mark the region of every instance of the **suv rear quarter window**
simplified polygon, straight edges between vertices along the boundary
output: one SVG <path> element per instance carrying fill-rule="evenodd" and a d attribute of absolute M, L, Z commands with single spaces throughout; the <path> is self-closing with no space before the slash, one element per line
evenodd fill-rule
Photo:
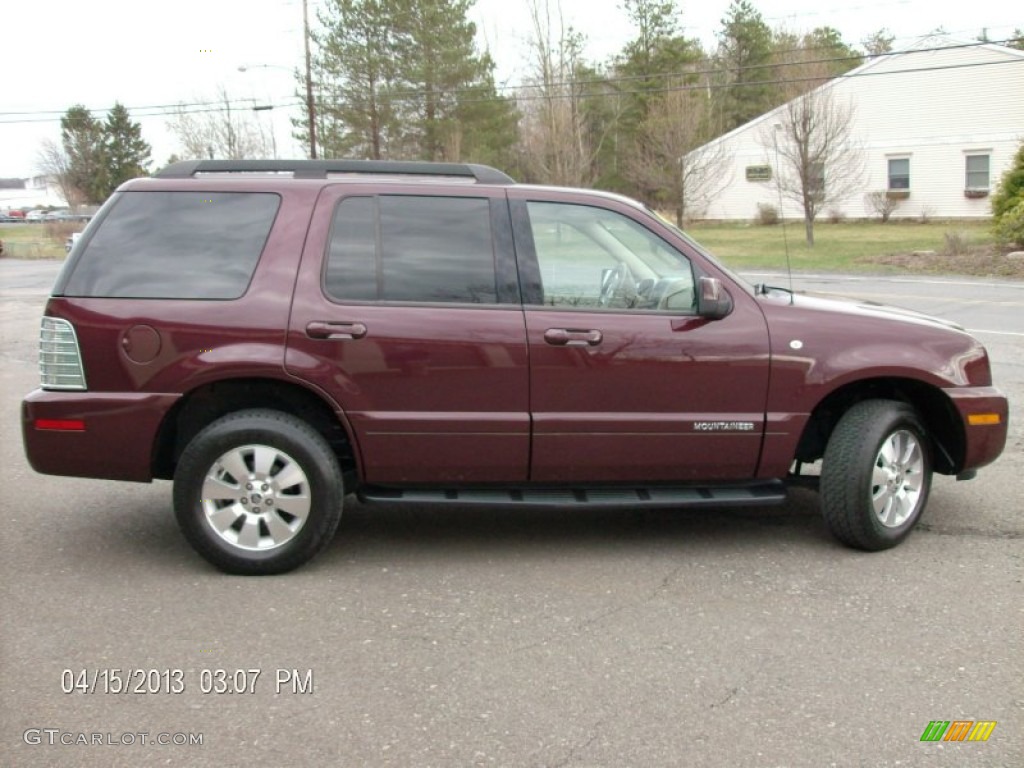
<path fill-rule="evenodd" d="M 66 296 L 87 297 L 186 299 L 236 299 L 246 291 L 279 207 L 280 197 L 273 193 L 202 192 L 122 192 L 106 214 L 73 265 L 61 292 Z"/>

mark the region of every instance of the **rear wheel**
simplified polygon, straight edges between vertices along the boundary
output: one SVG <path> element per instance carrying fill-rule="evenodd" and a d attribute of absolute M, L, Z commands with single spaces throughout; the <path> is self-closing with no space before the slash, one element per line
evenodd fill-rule
<path fill-rule="evenodd" d="M 272 410 L 249 410 L 227 415 L 204 428 L 188 445 L 179 460 L 174 479 L 174 503 L 177 520 L 186 538 L 203 557 L 226 572 L 242 574 L 274 574 L 291 570 L 315 556 L 333 537 L 341 516 L 343 485 L 336 458 L 324 438 L 299 418 Z"/>
<path fill-rule="evenodd" d="M 822 470 L 821 487 L 823 515 L 833 534 L 847 545 L 866 550 L 882 550 L 899 544 L 917 523 L 927 503 L 932 473 L 929 449 L 924 429 L 915 411 L 905 404 L 883 400 L 871 400 L 854 405 L 839 421 L 826 448 Z"/>

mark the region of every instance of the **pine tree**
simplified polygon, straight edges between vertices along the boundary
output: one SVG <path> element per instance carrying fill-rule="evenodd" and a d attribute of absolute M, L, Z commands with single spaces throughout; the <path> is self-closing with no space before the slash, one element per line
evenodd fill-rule
<path fill-rule="evenodd" d="M 499 95 L 493 77 L 493 60 L 485 53 L 482 59 L 483 75 L 473 84 L 460 90 L 455 111 L 455 118 L 448 137 L 449 148 L 453 149 L 449 158 L 481 163 L 509 170 L 515 162 L 514 149 L 518 136 L 519 113 L 513 100 Z"/>
<path fill-rule="evenodd" d="M 771 97 L 765 109 L 774 108 L 811 91 L 828 81 L 860 65 L 863 60 L 860 53 L 845 43 L 836 29 L 825 26 L 800 35 L 776 30 L 773 39 L 773 55 L 775 62 L 774 82 L 770 88 Z"/>
<path fill-rule="evenodd" d="M 999 240 L 1024 247 L 1024 142 L 1015 154 L 1013 163 L 1003 175 L 1000 183 L 992 199 L 993 223 Z"/>
<path fill-rule="evenodd" d="M 648 103 L 652 95 L 664 93 L 667 79 L 677 79 L 681 71 L 701 57 L 702 53 L 698 42 L 683 37 L 679 25 L 680 11 L 674 0 L 626 0 L 623 7 L 636 30 L 636 36 L 626 44 L 616 66 L 616 74 L 624 80 L 624 89 L 632 95 L 629 119 L 639 122 L 646 116 Z"/>
<path fill-rule="evenodd" d="M 317 127 L 325 156 L 403 159 L 447 160 L 497 158 L 507 154 L 515 139 L 516 114 L 512 101 L 499 97 L 493 81 L 493 60 L 475 49 L 476 26 L 467 17 L 471 0 L 331 0 L 320 10 L 321 31 L 316 34 L 315 78 L 322 92 Z M 306 128 L 300 123 L 300 139 Z"/>
<path fill-rule="evenodd" d="M 468 146 L 464 142 L 481 126 L 490 124 L 497 129 L 486 143 L 511 145 L 515 133 L 508 130 L 514 115 L 511 103 L 498 97 L 493 80 L 493 62 L 489 56 L 478 54 L 475 45 L 476 27 L 467 17 L 472 0 L 396 0 L 398 29 L 397 44 L 398 73 L 405 93 L 397 104 L 407 131 L 408 150 L 421 160 L 460 160 Z M 491 146 L 491 150 L 501 150 L 502 146 Z"/>
<path fill-rule="evenodd" d="M 719 35 L 718 63 L 725 71 L 725 87 L 722 92 L 721 100 L 726 130 L 730 130 L 767 111 L 773 103 L 772 76 L 772 32 L 759 12 L 746 0 L 733 0 L 722 23 L 722 29 Z"/>
<path fill-rule="evenodd" d="M 802 36 L 800 43 L 804 60 L 820 62 L 822 66 L 822 70 L 829 78 L 838 76 L 861 65 L 863 61 L 862 57 L 855 49 L 844 42 L 840 32 L 832 27 L 827 26 L 816 28 Z"/>
<path fill-rule="evenodd" d="M 381 159 L 392 157 L 400 136 L 400 124 L 391 102 L 396 83 L 395 67 L 397 10 L 395 0 L 327 0 L 317 12 L 322 30 L 312 33 L 317 50 L 313 63 L 313 78 L 320 90 L 317 131 L 323 156 Z M 296 137 L 308 143 L 308 127 L 300 120 Z"/>
<path fill-rule="evenodd" d="M 1013 163 L 1005 172 L 995 193 L 992 198 L 992 204 L 993 215 L 997 219 L 1018 203 L 1024 199 L 1024 143 L 1022 143 L 1015 154 Z"/>
<path fill-rule="evenodd" d="M 140 124 L 132 122 L 128 110 L 118 101 L 111 110 L 103 127 L 104 139 L 104 161 L 106 170 L 105 179 L 107 186 L 106 197 L 125 181 L 148 174 L 146 168 L 150 161 L 150 145 L 142 139 Z"/>
<path fill-rule="evenodd" d="M 82 105 L 76 105 L 68 109 L 61 119 L 61 142 L 67 159 L 68 179 L 71 186 L 78 191 L 82 200 L 90 204 L 99 204 L 107 197 L 108 182 L 106 168 L 103 124 L 95 119 L 89 110 Z"/>
<path fill-rule="evenodd" d="M 680 11 L 674 0 L 625 0 L 624 9 L 636 31 L 636 36 L 626 44 L 616 64 L 615 73 L 620 80 L 623 97 L 619 139 L 622 149 L 624 191 L 651 204 L 676 209 L 681 205 L 681 188 L 680 157 L 694 147 L 690 143 L 694 135 L 689 117 L 680 114 L 680 110 L 691 103 L 681 94 L 696 81 L 696 75 L 687 75 L 685 71 L 702 58 L 699 42 L 683 37 L 679 24 Z M 685 122 L 688 130 L 674 130 L 677 121 Z"/>

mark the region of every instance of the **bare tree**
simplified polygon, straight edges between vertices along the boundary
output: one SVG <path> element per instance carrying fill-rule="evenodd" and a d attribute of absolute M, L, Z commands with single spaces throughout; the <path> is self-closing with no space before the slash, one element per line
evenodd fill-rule
<path fill-rule="evenodd" d="M 895 38 L 891 31 L 884 26 L 875 32 L 861 39 L 861 44 L 869 56 L 875 56 L 891 52 Z"/>
<path fill-rule="evenodd" d="M 887 190 L 878 190 L 864 194 L 865 206 L 867 207 L 879 216 L 881 223 L 886 223 L 894 212 L 899 207 L 901 200 L 892 194 Z"/>
<path fill-rule="evenodd" d="M 728 157 L 722 142 L 704 144 L 692 150 L 680 159 L 682 180 L 682 198 L 679 208 L 678 224 L 681 228 L 687 221 L 704 215 L 711 203 L 731 181 L 731 170 L 728 170 Z"/>
<path fill-rule="evenodd" d="M 69 158 L 63 148 L 56 142 L 50 139 L 45 139 L 42 144 L 37 154 L 36 167 L 42 174 L 54 180 L 60 192 L 60 196 L 69 206 L 74 207 L 84 202 L 84 196 L 81 191 L 76 188 L 72 180 L 71 166 Z"/>
<path fill-rule="evenodd" d="M 625 158 L 626 176 L 641 189 L 654 190 L 654 204 L 667 207 L 674 211 L 677 225 L 683 227 L 685 219 L 701 214 L 729 180 L 725 170 L 726 150 L 721 142 L 707 143 L 719 133 L 719 121 L 706 91 L 688 88 L 678 81 L 662 95 L 649 103 L 647 115 L 639 127 L 637 139 Z"/>
<path fill-rule="evenodd" d="M 201 112 L 191 112 L 180 106 L 168 126 L 179 140 L 182 159 L 216 158 L 233 160 L 276 156 L 274 137 L 265 131 L 261 122 L 253 116 L 251 109 L 238 108 L 223 86 L 218 91 L 218 106 Z"/>
<path fill-rule="evenodd" d="M 533 29 L 531 41 L 533 73 L 520 105 L 523 118 L 521 133 L 521 153 L 528 174 L 540 181 L 557 185 L 586 186 L 593 183 L 597 175 L 595 163 L 603 138 L 594 136 L 587 121 L 584 88 L 580 75 L 585 69 L 582 59 L 583 37 L 565 24 L 560 7 L 556 6 L 554 19 L 548 0 L 530 0 L 529 7 Z"/>
<path fill-rule="evenodd" d="M 799 204 L 803 212 L 807 245 L 814 246 L 814 223 L 817 216 L 826 206 L 836 203 L 859 191 L 863 187 L 864 166 L 863 153 L 852 135 L 854 111 L 851 105 L 838 102 L 830 84 L 826 83 L 780 107 L 776 119 L 761 132 L 760 141 L 777 166 L 775 176 L 777 187 L 783 197 Z"/>

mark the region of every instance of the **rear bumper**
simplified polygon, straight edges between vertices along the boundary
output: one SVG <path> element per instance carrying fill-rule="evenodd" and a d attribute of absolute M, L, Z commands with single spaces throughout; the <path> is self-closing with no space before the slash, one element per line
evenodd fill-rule
<path fill-rule="evenodd" d="M 181 395 L 173 394 L 61 392 L 36 390 L 28 395 L 22 403 L 22 435 L 27 458 L 35 471 L 47 474 L 145 482 L 152 481 L 152 455 L 156 435 L 165 415 Z M 60 426 L 81 421 L 85 428 L 38 428 L 39 420 Z"/>
<path fill-rule="evenodd" d="M 1008 400 L 998 389 L 991 387 L 974 387 L 945 390 L 959 413 L 965 437 L 964 461 L 957 469 L 957 474 L 966 474 L 994 461 L 1004 449 L 1008 431 Z"/>

